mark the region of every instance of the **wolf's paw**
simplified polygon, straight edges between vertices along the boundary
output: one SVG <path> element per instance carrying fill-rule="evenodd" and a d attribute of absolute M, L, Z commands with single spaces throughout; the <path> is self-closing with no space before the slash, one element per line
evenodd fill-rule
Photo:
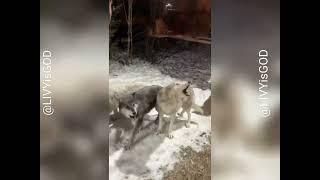
<path fill-rule="evenodd" d="M 157 131 L 158 127 L 155 125 L 151 125 L 150 128 L 152 131 Z"/>
<path fill-rule="evenodd" d="M 122 143 L 125 150 L 130 150 L 131 148 L 131 144 L 129 140 L 126 140 Z"/>
<path fill-rule="evenodd" d="M 170 140 L 171 139 L 174 137 L 172 134 L 168 134 L 167 136 Z"/>
<path fill-rule="evenodd" d="M 158 130 L 154 133 L 157 135 L 163 134 L 162 133 L 162 131 L 160 130 Z"/>
<path fill-rule="evenodd" d="M 131 149 L 131 143 L 128 143 L 124 144 L 124 149 L 127 151 Z"/>
<path fill-rule="evenodd" d="M 187 129 L 188 128 L 190 127 L 190 123 L 186 123 L 185 125 Z"/>
<path fill-rule="evenodd" d="M 131 149 L 131 145 L 125 145 L 124 148 L 126 151 L 130 150 Z"/>

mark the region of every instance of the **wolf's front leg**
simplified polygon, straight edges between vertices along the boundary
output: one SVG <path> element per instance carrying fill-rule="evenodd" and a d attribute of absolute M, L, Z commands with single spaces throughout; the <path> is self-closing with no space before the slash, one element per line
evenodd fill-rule
<path fill-rule="evenodd" d="M 159 114 L 158 114 L 155 121 L 154 120 L 154 124 L 151 128 L 152 130 L 156 132 L 158 128 L 159 122 Z"/>
<path fill-rule="evenodd" d="M 160 114 L 159 112 L 158 118 L 159 116 L 158 128 L 156 134 L 158 134 L 156 135 L 161 134 L 161 132 L 163 121 L 163 114 Z"/>
<path fill-rule="evenodd" d="M 169 139 L 170 137 L 170 139 L 173 138 L 173 135 L 171 134 L 172 130 L 172 126 L 174 122 L 176 117 L 174 113 L 173 115 L 170 115 L 170 121 L 167 135 Z"/>
<path fill-rule="evenodd" d="M 188 117 L 187 124 L 186 122 L 186 127 L 189 128 L 190 127 L 191 113 L 191 109 L 187 111 Z"/>
<path fill-rule="evenodd" d="M 131 147 L 133 143 L 135 137 L 139 129 L 140 128 L 143 121 L 143 118 L 139 118 L 136 123 L 135 122 L 134 128 L 128 140 L 126 141 L 124 146 L 125 150 L 127 150 L 131 149 Z"/>
<path fill-rule="evenodd" d="M 181 117 L 183 117 L 184 112 L 185 114 L 185 109 L 184 109 L 179 113 L 177 114 Z"/>

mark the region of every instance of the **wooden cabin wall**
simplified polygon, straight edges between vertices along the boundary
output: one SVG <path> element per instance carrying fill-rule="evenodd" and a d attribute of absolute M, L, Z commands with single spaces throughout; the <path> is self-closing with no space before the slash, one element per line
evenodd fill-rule
<path fill-rule="evenodd" d="M 148 32 L 152 32 L 156 35 L 184 35 L 197 37 L 201 36 L 206 37 L 210 37 L 211 31 L 211 0 L 135 0 L 133 8 L 133 26 L 137 26 L 143 28 Z M 122 29 L 126 29 L 123 27 L 127 27 L 125 13 L 123 7 L 121 10 L 122 12 L 120 16 Z M 174 11 L 165 11 L 165 4 L 170 2 L 176 10 Z M 124 0 L 126 8 L 125 8 L 127 13 L 127 0 Z M 152 15 L 152 11 L 156 11 L 154 18 Z M 121 0 L 113 0 L 119 2 L 124 2 Z"/>
<path fill-rule="evenodd" d="M 175 11 L 164 12 L 160 18 L 163 20 L 157 20 L 161 22 L 163 21 L 167 24 L 160 27 L 156 27 L 157 32 L 162 32 L 169 31 L 168 34 L 177 34 L 195 36 L 201 36 L 210 37 L 211 29 L 211 0 L 176 0 L 172 1 L 168 1 L 175 7 Z M 165 26 L 169 30 L 162 29 L 160 28 Z"/>

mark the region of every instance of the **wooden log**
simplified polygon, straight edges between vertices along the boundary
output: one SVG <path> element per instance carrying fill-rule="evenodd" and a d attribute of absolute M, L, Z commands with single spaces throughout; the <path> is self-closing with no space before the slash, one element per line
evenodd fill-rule
<path fill-rule="evenodd" d="M 155 34 L 151 34 L 152 37 L 157 38 L 170 38 L 183 40 L 188 41 L 200 43 L 207 44 L 211 44 L 211 38 L 207 37 L 194 37 L 183 35 L 167 35 Z"/>

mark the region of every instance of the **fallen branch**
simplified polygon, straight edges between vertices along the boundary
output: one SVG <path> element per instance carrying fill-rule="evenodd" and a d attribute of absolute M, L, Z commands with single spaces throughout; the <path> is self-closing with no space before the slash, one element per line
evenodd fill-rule
<path fill-rule="evenodd" d="M 211 44 L 211 38 L 208 38 L 204 39 L 204 37 L 195 37 L 180 35 L 161 35 L 151 34 L 150 36 L 157 38 L 168 38 L 179 39 L 187 41 L 202 43 L 207 44 Z"/>

